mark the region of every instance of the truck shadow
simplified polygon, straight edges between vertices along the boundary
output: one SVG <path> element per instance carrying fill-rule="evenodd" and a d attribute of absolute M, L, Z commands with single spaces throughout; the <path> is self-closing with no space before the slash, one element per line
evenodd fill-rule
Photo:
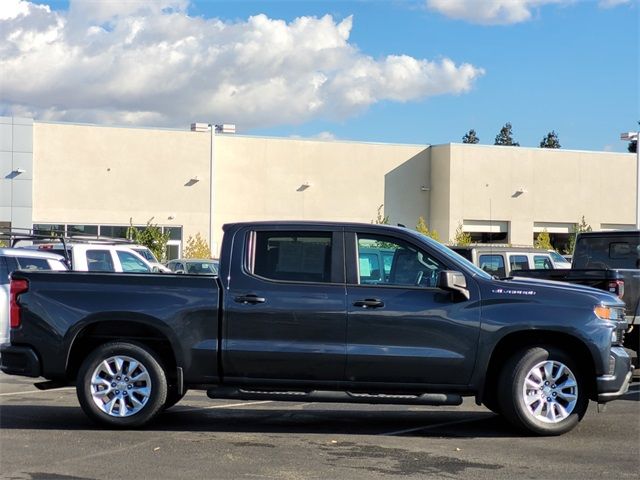
<path fill-rule="evenodd" d="M 298 410 L 279 408 L 258 409 L 238 407 L 219 409 L 195 408 L 178 406 L 164 412 L 144 430 L 159 432 L 232 432 L 278 434 L 330 434 L 353 435 L 386 435 L 420 437 L 481 438 L 524 437 L 500 417 L 488 411 L 374 411 L 321 408 Z M 28 430 L 104 431 L 105 429 L 94 424 L 86 417 L 78 406 L 4 405 L 0 409 L 0 424 L 3 429 Z"/>

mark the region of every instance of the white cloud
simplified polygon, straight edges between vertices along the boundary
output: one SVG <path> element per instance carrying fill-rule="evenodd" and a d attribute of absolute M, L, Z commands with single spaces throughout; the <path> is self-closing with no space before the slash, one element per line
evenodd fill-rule
<path fill-rule="evenodd" d="M 453 19 L 463 20 L 473 23 L 489 25 L 500 25 L 513 24 L 527 21 L 531 19 L 535 10 L 542 6 L 550 4 L 571 4 L 576 0 L 427 0 L 427 7 Z M 617 0 L 604 0 L 608 2 Z"/>
<path fill-rule="evenodd" d="M 347 118 L 380 101 L 414 101 L 434 95 L 465 93 L 485 71 L 471 64 L 457 64 L 449 59 L 430 60 L 397 55 L 376 59 L 365 54 L 349 42 L 353 19 L 334 20 L 331 16 L 298 18 L 289 23 L 262 15 L 234 22 L 187 16 L 187 0 L 127 1 L 71 1 L 69 11 L 52 11 L 48 7 L 17 0 L 1 0 L 0 11 L 0 114 L 30 115 L 40 119 L 109 123 L 184 126 L 195 120 L 237 123 L 242 128 L 302 123 L 317 118 Z"/>

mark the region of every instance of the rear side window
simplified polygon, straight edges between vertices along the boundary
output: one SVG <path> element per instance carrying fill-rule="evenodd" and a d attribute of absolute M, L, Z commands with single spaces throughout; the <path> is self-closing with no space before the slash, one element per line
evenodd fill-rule
<path fill-rule="evenodd" d="M 509 255 L 510 264 L 510 268 L 512 271 L 517 270 L 524 270 L 529 269 L 528 260 L 527 255 Z"/>
<path fill-rule="evenodd" d="M 16 257 L 17 262 L 19 270 L 50 270 L 51 268 L 47 260 L 42 258 Z"/>
<path fill-rule="evenodd" d="M 327 283 L 331 281 L 331 243 L 332 234 L 328 232 L 271 232 L 261 231 L 255 233 L 253 251 L 253 260 L 252 273 L 263 278 L 274 280 L 322 283 Z"/>
<path fill-rule="evenodd" d="M 114 272 L 115 270 L 112 259 L 111 254 L 109 250 L 87 250 L 86 252 L 88 271 L 107 272 Z"/>
<path fill-rule="evenodd" d="M 553 269 L 553 266 L 549 257 L 546 256 L 536 255 L 534 257 L 534 268 L 537 269 L 544 269 L 546 270 Z"/>
<path fill-rule="evenodd" d="M 501 278 L 506 277 L 505 263 L 502 255 L 480 255 L 479 260 L 479 267 L 490 275 L 494 275 Z"/>

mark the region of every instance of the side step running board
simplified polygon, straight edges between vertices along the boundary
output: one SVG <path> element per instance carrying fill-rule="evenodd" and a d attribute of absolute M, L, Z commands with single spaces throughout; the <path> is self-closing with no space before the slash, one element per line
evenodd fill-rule
<path fill-rule="evenodd" d="M 297 402 L 324 402 L 347 403 L 378 404 L 433 405 L 461 405 L 462 397 L 456 394 L 449 394 L 427 393 L 416 395 L 376 394 L 316 390 L 312 391 L 261 391 L 243 389 L 232 387 L 219 387 L 207 390 L 207 396 L 213 399 L 258 400 L 292 401 Z"/>

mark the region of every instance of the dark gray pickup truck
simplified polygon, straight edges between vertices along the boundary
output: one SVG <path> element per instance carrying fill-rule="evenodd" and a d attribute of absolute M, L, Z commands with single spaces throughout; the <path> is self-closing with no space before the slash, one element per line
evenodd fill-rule
<path fill-rule="evenodd" d="M 603 404 L 626 393 L 631 376 L 631 362 L 621 344 L 626 326 L 623 303 L 613 295 L 592 288 L 552 282 L 494 279 L 442 245 L 408 229 L 380 225 L 288 222 L 226 224 L 218 277 L 180 275 L 14 272 L 11 283 L 11 343 L 0 346 L 2 372 L 44 378 L 40 389 L 75 384 L 80 405 L 90 418 L 107 426 L 127 428 L 141 426 L 180 400 L 188 389 L 203 389 L 213 398 L 266 399 L 426 405 L 459 405 L 463 396 L 471 396 L 525 431 L 541 435 L 557 435 L 571 430 L 585 414 L 590 399 Z"/>

